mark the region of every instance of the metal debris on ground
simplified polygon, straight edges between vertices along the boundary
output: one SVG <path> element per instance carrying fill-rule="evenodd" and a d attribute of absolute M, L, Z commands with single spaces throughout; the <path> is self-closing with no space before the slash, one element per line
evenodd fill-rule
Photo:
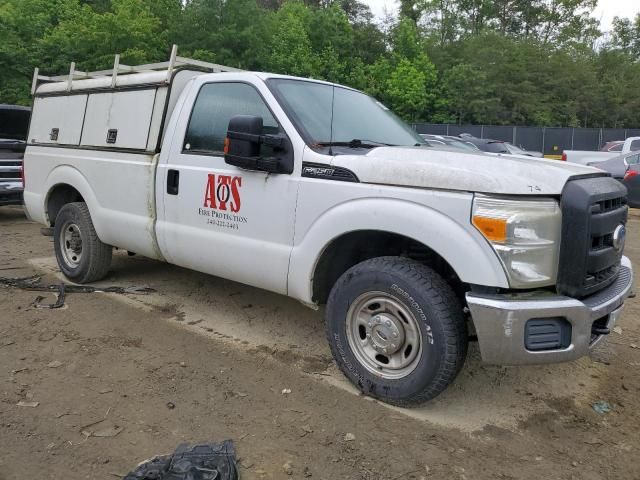
<path fill-rule="evenodd" d="M 18 288 L 31 291 L 58 291 L 63 285 L 66 293 L 98 293 L 137 294 L 146 294 L 156 292 L 154 288 L 133 286 L 129 287 L 114 286 L 102 287 L 80 285 L 64 284 L 56 284 L 46 285 L 40 284 L 41 276 L 35 276 L 18 278 L 0 277 L 0 286 Z"/>
<path fill-rule="evenodd" d="M 598 401 L 592 404 L 592 406 L 593 410 L 598 413 L 602 415 L 610 412 L 612 408 L 610 404 L 608 402 L 604 401 Z"/>
<path fill-rule="evenodd" d="M 227 440 L 220 443 L 212 443 L 191 445 L 187 444 L 180 444 L 173 454 L 156 457 L 139 465 L 136 469 L 125 476 L 123 480 L 237 480 L 238 476 L 236 467 L 235 452 L 232 440 Z"/>
<path fill-rule="evenodd" d="M 18 278 L 0 277 L 0 287 L 15 288 L 29 291 L 56 292 L 57 296 L 56 302 L 52 304 L 46 304 L 40 303 L 44 300 L 44 296 L 37 296 L 31 305 L 35 308 L 54 309 L 61 308 L 64 304 L 67 293 L 99 293 L 136 294 L 146 294 L 155 292 L 157 290 L 147 287 L 139 287 L 135 286 L 127 287 L 114 286 L 104 287 L 100 287 L 80 285 L 74 285 L 62 283 L 58 284 L 40 284 L 41 276 L 34 276 Z"/>
<path fill-rule="evenodd" d="M 41 303 L 45 297 L 41 296 L 37 296 L 35 300 L 32 302 L 31 306 L 35 308 L 44 309 L 55 309 L 60 308 L 64 306 L 64 302 L 66 297 L 64 284 L 60 284 L 58 287 L 56 302 L 52 304 L 45 304 Z"/>

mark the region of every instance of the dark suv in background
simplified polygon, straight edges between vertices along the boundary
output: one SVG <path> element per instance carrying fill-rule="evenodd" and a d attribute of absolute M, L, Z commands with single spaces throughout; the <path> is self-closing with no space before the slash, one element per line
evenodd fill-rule
<path fill-rule="evenodd" d="M 20 106 L 0 104 L 0 206 L 7 205 L 21 205 L 23 189 L 22 172 L 22 162 L 25 149 L 30 117 L 30 108 Z"/>

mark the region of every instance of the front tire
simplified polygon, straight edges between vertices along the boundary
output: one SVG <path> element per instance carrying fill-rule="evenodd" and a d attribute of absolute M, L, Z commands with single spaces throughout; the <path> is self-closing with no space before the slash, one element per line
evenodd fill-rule
<path fill-rule="evenodd" d="M 93 282 L 104 278 L 108 272 L 112 258 L 112 247 L 101 242 L 97 235 L 86 204 L 82 202 L 73 202 L 63 206 L 56 217 L 54 229 L 54 246 L 56 258 L 60 269 L 69 280 L 81 284 Z"/>
<path fill-rule="evenodd" d="M 462 307 L 451 287 L 432 269 L 415 261 L 400 257 L 378 257 L 356 265 L 339 277 L 330 294 L 326 311 L 327 336 L 335 360 L 346 377 L 365 394 L 398 406 L 412 406 L 423 403 L 437 396 L 451 384 L 463 366 L 467 351 L 468 335 Z"/>

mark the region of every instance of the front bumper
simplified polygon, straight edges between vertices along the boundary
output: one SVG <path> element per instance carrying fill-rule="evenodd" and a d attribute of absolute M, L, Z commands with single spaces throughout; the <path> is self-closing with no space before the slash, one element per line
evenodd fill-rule
<path fill-rule="evenodd" d="M 579 300 L 564 296 L 552 295 L 541 297 L 534 294 L 527 297 L 520 295 L 485 295 L 470 293 L 466 295 L 467 302 L 476 330 L 483 361 L 493 364 L 510 365 L 553 363 L 573 360 L 586 355 L 604 336 L 591 334 L 595 322 L 603 330 L 612 329 L 622 310 L 624 300 L 632 293 L 633 283 L 633 271 L 631 263 L 627 257 L 622 257 L 620 272 L 615 282 L 608 287 L 586 298 Z M 568 345 L 549 350 L 531 351 L 525 346 L 527 321 L 536 319 L 563 319 L 571 325 Z"/>
<path fill-rule="evenodd" d="M 23 191 L 21 182 L 0 182 L 0 206 L 9 205 L 21 205 L 23 202 Z"/>

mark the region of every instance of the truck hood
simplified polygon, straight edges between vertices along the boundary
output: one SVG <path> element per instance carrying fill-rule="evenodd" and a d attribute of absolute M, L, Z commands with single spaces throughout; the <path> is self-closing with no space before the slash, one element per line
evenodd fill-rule
<path fill-rule="evenodd" d="M 334 157 L 332 165 L 347 168 L 356 174 L 360 181 L 366 183 L 498 194 L 523 195 L 560 195 L 566 182 L 573 176 L 607 174 L 594 168 L 552 160 L 520 156 L 442 151 L 421 147 L 381 147 L 370 150 L 366 155 L 339 155 Z"/>

